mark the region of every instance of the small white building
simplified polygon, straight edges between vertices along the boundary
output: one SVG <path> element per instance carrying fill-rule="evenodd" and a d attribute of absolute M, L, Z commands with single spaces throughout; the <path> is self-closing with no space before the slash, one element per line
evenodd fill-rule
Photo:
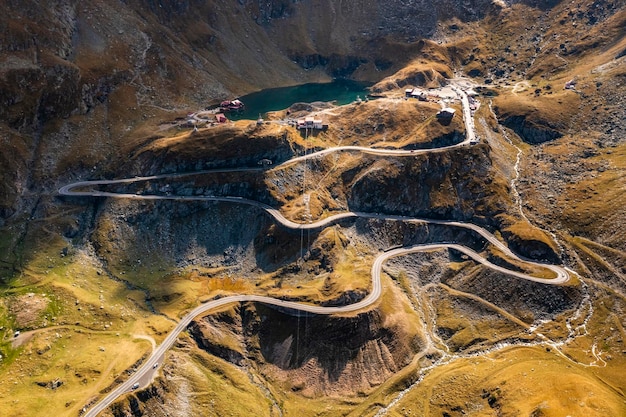
<path fill-rule="evenodd" d="M 446 119 L 452 119 L 456 111 L 455 109 L 449 107 L 445 107 L 440 110 L 437 114 L 437 118 Z"/>
<path fill-rule="evenodd" d="M 309 116 L 303 119 L 298 119 L 296 125 L 298 129 L 308 129 L 323 130 L 327 128 L 328 124 L 324 123 L 322 119 Z"/>
<path fill-rule="evenodd" d="M 411 98 L 415 98 L 419 100 L 420 101 L 427 101 L 428 98 L 426 92 L 422 90 L 416 88 L 411 92 L 410 96 Z"/>

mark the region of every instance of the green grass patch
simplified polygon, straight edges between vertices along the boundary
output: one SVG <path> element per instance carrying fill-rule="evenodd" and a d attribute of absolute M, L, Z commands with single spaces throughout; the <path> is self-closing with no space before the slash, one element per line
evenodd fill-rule
<path fill-rule="evenodd" d="M 0 381 L 0 410 L 11 410 L 11 415 L 18 416 L 49 415 L 68 416 L 77 414 L 79 409 L 93 396 L 114 382 L 115 378 L 147 352 L 149 348 L 145 341 L 134 342 L 121 335 L 117 337 L 115 333 L 97 334 L 77 329 L 51 329 L 35 334 L 29 343 L 20 349 L 11 362 L 3 367 L 3 377 Z"/>

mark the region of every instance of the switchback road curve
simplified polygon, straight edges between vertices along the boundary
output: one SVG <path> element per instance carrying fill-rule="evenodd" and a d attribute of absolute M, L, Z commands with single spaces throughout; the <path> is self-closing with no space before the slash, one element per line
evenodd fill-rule
<path fill-rule="evenodd" d="M 284 217 L 280 211 L 264 203 L 239 197 L 219 196 L 185 196 L 133 194 L 91 190 L 77 192 L 76 189 L 104 185 L 129 184 L 137 182 L 205 174 L 232 172 L 263 172 L 265 168 L 226 168 L 185 173 L 164 174 L 112 180 L 81 181 L 69 184 L 59 189 L 59 195 L 74 197 L 98 197 L 143 200 L 210 201 L 244 204 L 256 207 L 265 211 L 284 227 L 296 230 L 309 230 L 320 229 L 346 219 L 369 218 L 410 222 L 420 222 L 467 229 L 477 233 L 509 257 L 528 264 L 549 269 L 555 273 L 556 277 L 551 279 L 541 278 L 495 265 L 473 250 L 457 243 L 445 243 L 423 244 L 393 249 L 379 254 L 374 260 L 371 271 L 372 281 L 372 288 L 368 295 L 358 302 L 349 305 L 328 307 L 285 300 L 259 295 L 234 295 L 212 300 L 200 305 L 185 315 L 152 354 L 130 378 L 118 386 L 85 413 L 85 417 L 95 417 L 123 394 L 133 390 L 136 385 L 143 386 L 148 384 L 167 351 L 195 317 L 224 305 L 239 302 L 257 302 L 292 310 L 324 315 L 352 312 L 367 308 L 378 300 L 382 291 L 381 277 L 382 265 L 390 258 L 417 252 L 445 249 L 454 249 L 468 256 L 474 260 L 492 269 L 518 278 L 550 285 L 558 285 L 566 283 L 570 278 L 568 271 L 560 266 L 540 263 L 519 257 L 487 230 L 477 225 L 457 221 L 437 220 L 385 214 L 357 212 L 347 212 L 338 214 L 313 222 L 304 224 L 294 222 Z M 335 152 L 360 152 L 385 156 L 414 156 L 420 154 L 445 151 L 455 148 L 469 145 L 474 136 L 473 130 L 462 143 L 434 149 L 407 150 L 372 148 L 353 146 L 343 146 L 330 148 L 293 158 L 274 167 L 276 169 Z M 462 101 L 465 109 L 467 99 Z"/>
<path fill-rule="evenodd" d="M 309 230 L 320 229 L 345 219 L 368 218 L 412 222 L 420 222 L 468 229 L 477 233 L 512 259 L 549 269 L 556 274 L 556 278 L 548 279 L 535 277 L 521 272 L 513 271 L 493 264 L 476 252 L 471 249 L 456 243 L 423 244 L 407 247 L 398 248 L 382 253 L 375 258 L 371 271 L 372 279 L 372 288 L 369 294 L 359 302 L 343 306 L 327 307 L 284 300 L 258 295 L 235 295 L 209 301 L 197 307 L 184 316 L 163 342 L 131 377 L 112 391 L 84 415 L 88 417 L 95 417 L 120 396 L 132 390 L 135 384 L 145 385 L 149 382 L 154 371 L 167 351 L 195 317 L 224 305 L 237 302 L 257 302 L 293 310 L 317 314 L 331 314 L 351 312 L 369 307 L 379 299 L 382 289 L 380 276 L 383 263 L 390 258 L 416 252 L 444 249 L 454 249 L 465 254 L 480 263 L 494 270 L 522 279 L 553 285 L 566 283 L 570 277 L 567 270 L 559 266 L 534 262 L 520 257 L 515 254 L 492 234 L 482 227 L 469 223 L 373 213 L 349 212 L 334 215 L 315 222 L 303 224 L 294 222 L 286 218 L 276 209 L 263 203 L 239 197 L 199 196 L 172 196 L 128 194 L 103 191 L 74 191 L 74 189 L 100 185 L 126 184 L 149 180 L 222 172 L 259 171 L 259 168 L 251 169 L 224 169 L 183 174 L 169 174 L 112 180 L 82 181 L 64 186 L 59 191 L 59 195 L 82 197 L 102 197 L 144 200 L 211 201 L 244 204 L 256 207 L 265 211 L 284 227 L 297 230 Z"/>

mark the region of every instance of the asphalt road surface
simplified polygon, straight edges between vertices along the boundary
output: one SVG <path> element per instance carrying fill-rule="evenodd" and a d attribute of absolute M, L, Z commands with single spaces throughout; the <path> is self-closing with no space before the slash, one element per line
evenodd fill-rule
<path fill-rule="evenodd" d="M 232 172 L 252 172 L 266 170 L 262 168 L 234 168 L 209 170 L 178 174 L 166 174 L 111 180 L 82 181 L 67 185 L 58 190 L 62 196 L 120 198 L 142 200 L 213 201 L 250 205 L 264 210 L 283 226 L 292 229 L 320 229 L 346 219 L 355 218 L 374 218 L 394 221 L 421 222 L 471 230 L 480 235 L 509 257 L 516 260 L 552 270 L 557 276 L 552 279 L 539 278 L 520 272 L 512 271 L 492 263 L 473 250 L 457 243 L 446 243 L 426 244 L 397 248 L 379 254 L 375 259 L 371 269 L 372 287 L 368 295 L 360 301 L 349 305 L 327 307 L 311 304 L 289 301 L 258 295 L 234 295 L 212 300 L 200 305 L 185 315 L 146 361 L 124 382 L 114 389 L 86 412 L 85 417 L 95 417 L 118 398 L 132 390 L 134 386 L 144 387 L 148 385 L 162 363 L 165 353 L 175 342 L 181 332 L 185 330 L 194 318 L 218 307 L 237 302 L 257 302 L 303 312 L 325 315 L 357 311 L 369 307 L 379 299 L 382 290 L 381 281 L 381 272 L 383 263 L 390 258 L 415 252 L 445 249 L 454 249 L 465 254 L 485 266 L 508 275 L 549 285 L 560 285 L 571 279 L 568 270 L 559 266 L 535 262 L 518 256 L 486 229 L 470 223 L 399 216 L 374 213 L 348 212 L 337 214 L 315 222 L 300 224 L 285 218 L 278 210 L 263 203 L 238 197 L 202 196 L 142 195 L 89 190 L 85 191 L 74 191 L 79 188 L 88 188 L 101 185 L 127 184 L 143 181 L 181 177 L 193 175 Z M 411 150 L 380 149 L 352 146 L 335 147 L 294 158 L 274 167 L 275 169 L 335 152 L 353 151 L 386 156 L 414 156 L 420 154 L 445 151 L 455 148 L 468 145 L 474 137 L 473 124 L 466 120 L 467 136 L 462 143 L 435 149 Z M 461 96 L 464 109 L 464 118 L 471 117 L 468 107 L 467 96 L 457 91 Z"/>

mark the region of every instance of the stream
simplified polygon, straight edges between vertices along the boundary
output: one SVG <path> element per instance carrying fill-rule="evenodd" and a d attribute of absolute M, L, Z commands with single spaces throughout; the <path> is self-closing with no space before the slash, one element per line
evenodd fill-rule
<path fill-rule="evenodd" d="M 516 346 L 523 347 L 548 346 L 560 356 L 577 365 L 586 367 L 601 366 L 606 366 L 606 361 L 601 357 L 602 353 L 594 342 L 589 353 L 596 359 L 591 363 L 587 364 L 581 362 L 562 352 L 561 348 L 579 337 L 587 335 L 587 324 L 593 315 L 594 311 L 587 285 L 580 276 L 579 278 L 583 289 L 583 298 L 573 314 L 566 319 L 567 336 L 559 341 L 552 340 L 547 336 L 540 332 L 542 325 L 551 323 L 551 320 L 537 321 L 528 328 L 528 333 L 537 335 L 540 340 L 533 342 L 523 342 L 515 343 L 505 342 L 497 343 L 489 348 L 468 354 L 456 353 L 451 353 L 443 340 L 436 335 L 436 318 L 431 304 L 427 299 L 428 288 L 437 285 L 432 283 L 425 286 L 419 294 L 415 294 L 421 304 L 426 303 L 426 307 L 420 304 L 418 313 L 423 317 L 422 326 L 424 332 L 428 333 L 426 337 L 429 349 L 435 348 L 441 355 L 432 365 L 419 369 L 417 379 L 408 387 L 402 391 L 387 405 L 380 408 L 374 417 L 383 417 L 399 403 L 404 397 L 408 393 L 421 383 L 431 370 L 451 363 L 458 359 L 473 357 L 482 357 L 506 348 Z M 509 181 L 515 200 L 515 204 L 521 217 L 531 224 L 523 210 L 523 200 L 516 186 L 520 176 L 520 163 L 523 152 L 521 148 L 514 144 L 506 132 L 498 123 L 500 132 L 510 145 L 516 148 L 517 152 L 514 167 L 515 176 Z M 547 231 L 552 237 L 563 255 L 563 248 L 556 239 L 554 233 Z M 432 338 L 437 339 L 439 345 L 445 347 L 445 349 L 436 348 Z M 498 120 L 489 102 L 489 108 L 495 120 Z M 428 349 L 424 349 L 419 355 L 424 355 Z M 425 322 L 428 316 L 430 323 Z"/>

